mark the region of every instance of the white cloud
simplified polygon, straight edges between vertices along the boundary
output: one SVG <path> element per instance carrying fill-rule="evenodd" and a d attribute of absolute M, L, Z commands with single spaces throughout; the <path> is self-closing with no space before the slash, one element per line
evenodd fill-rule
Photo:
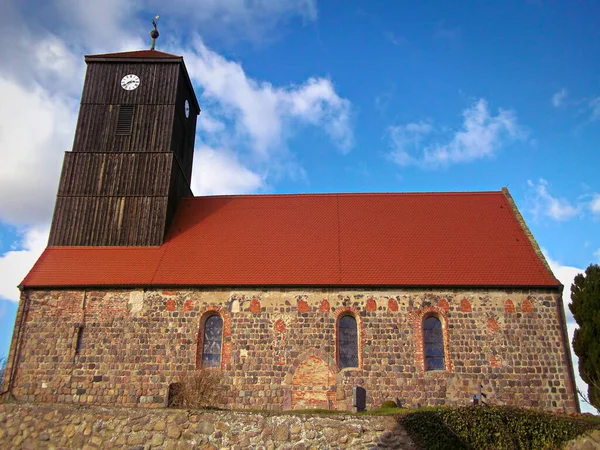
<path fill-rule="evenodd" d="M 587 120 L 583 125 L 600 120 L 600 96 L 575 99 L 568 102 L 569 92 L 564 88 L 552 95 L 552 105 L 557 108 L 562 106 L 577 105 L 579 106 L 579 110 L 578 115 L 581 114 L 588 116 Z"/>
<path fill-rule="evenodd" d="M 390 155 L 391 159 L 402 166 L 411 165 L 417 165 L 426 168 L 431 168 L 454 163 L 468 162 L 492 156 L 504 145 L 516 139 L 522 138 L 525 134 L 518 122 L 514 112 L 500 109 L 496 115 L 490 113 L 486 99 L 480 99 L 463 111 L 463 124 L 461 129 L 455 132 L 447 142 L 441 140 L 432 142 L 432 138 L 425 140 L 425 135 L 431 135 L 434 129 L 430 124 L 421 122 L 389 127 L 392 149 Z"/>
<path fill-rule="evenodd" d="M 62 160 L 64 152 L 71 149 L 75 123 L 74 105 L 70 105 L 66 99 L 49 94 L 45 89 L 36 84 L 27 87 L 21 86 L 0 76 L 0 96 L 5 106 L 0 108 L 0 179 L 0 221 L 16 224 L 37 224 L 49 222 L 55 198 Z"/>
<path fill-rule="evenodd" d="M 0 5 L 0 28 L 8 35 L 14 36 L 10 45 L 0 46 L 0 57 L 5 63 L 0 68 L 0 76 L 21 86 L 29 88 L 37 84 L 48 90 L 65 94 L 78 96 L 81 92 L 83 73 L 85 65 L 82 58 L 78 58 L 66 42 L 44 28 L 37 26 L 33 23 L 26 22 L 24 17 L 9 2 Z"/>
<path fill-rule="evenodd" d="M 569 220 L 581 212 L 581 206 L 574 206 L 566 199 L 552 196 L 548 190 L 549 183 L 545 179 L 540 178 L 536 185 L 535 181 L 528 180 L 528 184 L 530 188 L 527 198 L 529 209 L 536 219 L 541 216 L 545 216 L 557 221 L 562 221 Z"/>
<path fill-rule="evenodd" d="M 537 182 L 530 180 L 527 181 L 529 189 L 526 195 L 527 207 L 536 220 L 542 217 L 547 217 L 553 220 L 560 221 L 566 221 L 578 215 L 582 217 L 586 215 L 589 209 L 593 216 L 600 217 L 600 194 L 596 193 L 579 195 L 577 202 L 572 202 L 565 198 L 552 195 L 549 191 L 550 184 L 545 179 L 541 178 Z"/>
<path fill-rule="evenodd" d="M 312 23 L 318 19 L 317 0 L 172 0 L 166 3 L 160 0 L 131 0 L 124 2 L 120 0 L 105 0 L 101 2 L 83 2 L 79 0 L 57 0 L 41 7 L 36 0 L 7 0 L 0 4 L 0 11 L 6 20 L 0 19 L 0 24 L 12 26 L 9 35 L 22 37 L 28 30 L 21 25 L 26 22 L 29 28 L 36 28 L 38 34 L 43 29 L 45 34 L 56 34 L 78 55 L 84 52 L 96 53 L 131 50 L 147 47 L 150 41 L 147 33 L 151 30 L 151 20 L 156 13 L 160 14 L 159 29 L 162 35 L 158 42 L 159 49 L 170 39 L 179 40 L 183 30 L 199 30 L 203 33 L 231 43 L 241 40 L 256 42 L 271 40 L 283 33 L 284 26 L 290 19 L 299 18 L 305 23 Z M 17 24 L 18 31 L 12 24 Z M 3 26 L 5 32 L 9 29 Z"/>
<path fill-rule="evenodd" d="M 44 78 L 44 87 L 50 87 L 49 82 L 52 74 L 57 82 L 68 80 L 79 80 L 85 67 L 82 54 L 137 49 L 142 45 L 146 46 L 146 39 L 135 33 L 136 28 L 130 25 L 138 20 L 131 15 L 140 9 L 137 1 L 123 2 L 116 0 L 107 0 L 101 3 L 81 2 L 77 0 L 59 0 L 40 7 L 39 3 L 31 0 L 6 0 L 0 7 L 0 27 L 14 38 L 9 46 L 2 46 L 0 54 L 4 59 L 12 61 L 10 67 L 2 67 L 2 73 L 12 72 L 25 79 L 33 77 L 40 82 L 40 76 Z M 73 95 L 80 95 L 81 82 L 71 86 Z M 69 84 L 60 84 L 61 90 L 68 90 Z"/>
<path fill-rule="evenodd" d="M 402 166 L 406 166 L 419 163 L 413 155 L 418 149 L 424 139 L 428 135 L 434 130 L 433 126 L 429 123 L 421 121 L 416 123 L 410 123 L 403 125 L 389 127 L 388 131 L 392 142 L 393 149 L 390 156 L 393 161 Z"/>
<path fill-rule="evenodd" d="M 260 82 L 248 77 L 239 63 L 228 60 L 206 47 L 198 36 L 191 49 L 183 52 L 189 72 L 194 82 L 200 85 L 203 99 L 212 106 L 211 116 L 215 117 L 222 116 L 235 122 L 237 135 L 242 139 L 248 139 L 251 147 L 256 156 L 264 159 L 285 150 L 285 141 L 293 132 L 296 127 L 309 124 L 323 129 L 339 149 L 347 153 L 353 144 L 353 133 L 351 127 L 351 103 L 337 94 L 331 81 L 324 78 L 310 78 L 302 84 L 283 87 L 275 87 L 267 82 Z"/>
<path fill-rule="evenodd" d="M 590 202 L 589 207 L 591 212 L 596 215 L 600 215 L 600 194 L 596 193 L 592 194 L 592 199 Z"/>
<path fill-rule="evenodd" d="M 576 275 L 580 273 L 584 273 L 586 269 L 582 269 L 570 266 L 563 265 L 557 261 L 549 257 L 546 249 L 541 249 L 551 269 L 555 276 L 564 286 L 563 293 L 563 298 L 565 309 L 565 316 L 566 314 L 568 324 L 575 324 L 575 321 L 568 307 L 570 301 L 571 289 L 571 285 L 573 282 Z"/>
<path fill-rule="evenodd" d="M 442 20 L 437 23 L 433 35 L 434 39 L 448 40 L 452 41 L 455 40 L 460 39 L 462 33 L 460 27 L 450 27 L 446 25 L 446 21 Z"/>
<path fill-rule="evenodd" d="M 517 120 L 513 112 L 500 109 L 496 117 L 489 113 L 487 101 L 481 99 L 463 112 L 463 129 L 457 132 L 450 143 L 443 145 L 439 145 L 425 151 L 425 163 L 466 162 L 490 156 L 507 140 L 520 137 L 522 131 L 518 125 Z"/>
<path fill-rule="evenodd" d="M 125 5 L 116 0 L 109 0 L 100 6 L 92 6 L 73 0 L 59 0 L 41 9 L 29 8 L 31 1 L 20 2 L 10 1 L 0 4 L 0 23 L 5 31 L 14 37 L 12 46 L 0 46 L 0 57 L 7 62 L 0 67 L 0 92 L 4 106 L 0 108 L 0 193 L 0 221 L 20 225 L 48 223 L 54 201 L 63 153 L 71 149 L 78 100 L 80 95 L 84 69 L 83 54 L 95 51 L 114 51 L 135 49 L 146 45 L 139 37 L 131 34 L 131 24 L 139 21 L 135 14 L 141 11 L 141 1 L 132 1 Z M 266 82 L 257 82 L 246 76 L 240 64 L 229 61 L 206 48 L 199 37 L 188 61 L 189 71 L 205 91 L 202 104 L 213 107 L 202 112 L 198 127 L 213 148 L 234 148 L 240 152 L 251 150 L 256 168 L 247 169 L 249 173 L 269 173 L 268 166 L 282 167 L 291 166 L 286 141 L 299 126 L 311 125 L 321 128 L 343 152 L 351 147 L 353 138 L 350 126 L 351 106 L 349 101 L 338 96 L 330 79 L 310 78 L 299 86 L 274 87 Z M 312 0 L 262 0 L 254 3 L 244 0 L 206 1 L 201 9 L 196 2 L 176 0 L 160 10 L 176 9 L 178 14 L 197 15 L 214 24 L 229 21 L 229 30 L 241 24 L 260 26 L 270 20 L 274 23 L 292 16 L 300 16 L 311 21 L 317 18 L 316 3 Z M 194 61 L 200 66 L 197 71 L 208 70 L 207 74 L 200 74 L 192 67 Z M 239 186 L 261 186 L 263 182 L 254 181 Z M 238 161 L 236 154 L 230 153 L 228 159 Z M 35 132 L 30 128 L 35 122 Z"/>
<path fill-rule="evenodd" d="M 575 99 L 568 101 L 569 93 L 564 87 L 561 90 L 554 93 L 551 100 L 554 107 L 557 108 L 565 106 L 569 106 L 578 105 L 578 115 L 582 114 L 588 116 L 587 120 L 583 125 L 600 120 L 600 96 L 594 97 L 586 97 Z"/>
<path fill-rule="evenodd" d="M 244 22 L 260 21 L 272 16 L 279 17 L 290 15 L 299 15 L 309 20 L 316 20 L 318 14 L 315 0 L 261 0 L 257 1 L 247 0 L 204 0 L 200 6 L 196 0 L 174 0 L 178 7 L 189 13 L 191 13 L 197 18 L 201 18 L 206 20 L 223 15 L 227 16 L 226 21 L 230 23 L 235 21 Z"/>
<path fill-rule="evenodd" d="M 384 35 L 387 40 L 394 45 L 397 46 L 403 45 L 407 43 L 407 39 L 404 37 L 393 32 L 388 30 L 384 32 Z"/>
<path fill-rule="evenodd" d="M 557 108 L 563 105 L 564 105 L 566 99 L 568 95 L 568 91 L 564 88 L 552 95 L 552 105 Z"/>
<path fill-rule="evenodd" d="M 197 129 L 209 135 L 214 134 L 222 133 L 226 129 L 226 125 L 220 120 L 215 118 L 207 111 L 203 110 L 201 114 L 201 119 L 197 123 Z"/>
<path fill-rule="evenodd" d="M 585 269 L 562 265 L 557 261 L 553 260 L 548 256 L 546 251 L 543 248 L 542 250 L 554 274 L 564 287 L 563 292 L 563 303 L 565 315 L 567 322 L 567 328 L 569 340 L 569 345 L 573 359 L 573 366 L 576 384 L 580 391 L 587 395 L 587 384 L 580 378 L 578 367 L 578 359 L 572 349 L 572 343 L 574 331 L 578 327 L 567 305 L 571 302 L 571 286 L 577 274 L 584 273 Z M 590 412 L 595 413 L 596 411 L 584 402 L 580 401 L 582 412 Z"/>
<path fill-rule="evenodd" d="M 19 291 L 17 286 L 24 278 L 35 262 L 39 257 L 47 244 L 48 236 L 48 228 L 34 227 L 26 230 L 23 235 L 19 250 L 15 250 L 7 252 L 0 257 L 0 297 L 16 302 L 19 301 Z"/>
<path fill-rule="evenodd" d="M 309 123 L 315 126 L 323 128 L 337 147 L 344 152 L 348 152 L 353 145 L 353 134 L 350 123 L 351 109 L 351 104 L 349 100 L 341 98 L 335 91 L 333 84 L 329 79 L 319 78 L 310 78 L 304 84 L 283 90 L 279 89 L 277 93 L 282 107 L 280 109 L 284 115 L 284 120 L 288 117 L 304 123 Z"/>
<path fill-rule="evenodd" d="M 77 0 L 57 0 L 41 4 L 35 0 L 4 0 L 0 5 L 2 29 L 7 33 L 8 25 L 17 25 L 7 35 L 23 37 L 22 23 L 26 22 L 30 26 L 59 32 L 61 38 L 80 54 L 82 50 L 94 52 L 117 51 L 136 49 L 149 44 L 148 32 L 151 26 L 150 21 L 156 13 L 160 15 L 159 29 L 162 35 L 159 41 L 159 47 L 170 37 L 177 39 L 182 30 L 199 30 L 203 33 L 231 43 L 241 40 L 256 42 L 274 39 L 284 32 L 286 22 L 298 18 L 306 24 L 316 21 L 318 17 L 317 0 L 173 0 L 166 2 L 159 0 L 105 0 L 101 2 L 88 2 Z M 18 44 L 15 39 L 10 45 Z"/>
<path fill-rule="evenodd" d="M 97 43 L 97 47 L 115 45 L 111 50 L 137 41 L 118 29 L 119 24 L 123 25 L 129 7 L 120 5 L 116 0 L 111 0 L 103 4 L 101 9 L 72 0 L 60 0 L 46 7 L 28 9 L 27 0 L 23 3 L 3 2 L 0 8 L 0 28 L 14 37 L 11 46 L 0 46 L 0 56 L 6 63 L 0 67 L 0 96 L 4 99 L 0 108 L 0 191 L 0 221 L 18 225 L 41 225 L 49 222 L 54 202 L 64 152 L 71 150 L 85 66 L 82 53 L 88 52 L 93 41 Z"/>
<path fill-rule="evenodd" d="M 15 249 L 0 256 L 0 295 L 17 301 L 18 292 L 15 286 L 21 281 L 46 244 L 48 225 L 54 203 L 63 154 L 71 149 L 85 66 L 83 54 L 131 50 L 148 47 L 147 31 L 150 25 L 141 19 L 142 1 L 136 0 L 127 3 L 111 0 L 95 6 L 73 0 L 57 0 L 41 7 L 30 0 L 0 2 L 0 28 L 12 38 L 11 45 L 0 46 L 0 95 L 3 99 L 0 111 L 0 221 L 21 227 L 23 239 Z M 205 91 L 202 97 L 203 111 L 197 127 L 206 142 L 197 144 L 193 184 L 195 194 L 243 193 L 266 189 L 268 176 L 276 180 L 282 170 L 293 176 L 302 176 L 304 169 L 294 166 L 294 158 L 287 148 L 287 141 L 302 126 L 317 126 L 344 152 L 352 146 L 351 103 L 337 94 L 332 82 L 325 78 L 311 77 L 301 84 L 277 87 L 248 78 L 239 63 L 229 61 L 209 49 L 197 38 L 197 44 L 185 55 L 189 73 L 194 76 L 198 94 Z M 175 0 L 167 4 L 152 0 L 161 16 L 159 48 L 180 48 L 182 39 L 177 35 L 172 17 L 180 24 L 188 20 L 201 29 L 219 29 L 237 39 L 260 39 L 291 18 L 298 17 L 307 22 L 317 20 L 315 0 L 205 0 L 201 8 L 196 1 Z"/>
<path fill-rule="evenodd" d="M 83 2 L 79 0 L 56 0 L 54 6 L 49 12 L 52 16 L 42 18 L 42 20 L 52 19 L 60 24 L 62 36 L 67 42 L 74 42 L 73 48 L 79 53 L 83 50 L 93 53 L 123 51 L 145 47 L 150 40 L 142 38 L 134 31 L 138 29 L 145 30 L 151 28 L 150 17 L 146 24 L 140 22 L 134 15 L 144 9 L 142 2 L 137 0 L 124 2 L 120 0 L 104 0 L 100 2 Z"/>
<path fill-rule="evenodd" d="M 600 248 L 599 248 L 594 252 L 593 253 L 593 254 L 596 259 L 596 261 L 599 265 L 600 263 Z"/>
<path fill-rule="evenodd" d="M 600 120 L 600 97 L 597 97 L 589 101 L 589 105 L 591 110 L 591 121 L 593 121 Z"/>
<path fill-rule="evenodd" d="M 238 160 L 235 154 L 224 149 L 214 149 L 204 145 L 196 150 L 194 158 L 195 160 L 192 179 L 192 189 L 195 195 L 239 194 L 242 193 L 255 192 L 264 186 L 264 178 L 243 166 Z"/>
<path fill-rule="evenodd" d="M 374 101 L 375 108 L 381 113 L 384 114 L 387 112 L 388 108 L 394 97 L 396 89 L 396 85 L 392 84 L 389 88 L 385 89 L 375 96 Z"/>
<path fill-rule="evenodd" d="M 151 0 L 150 4 L 165 18 L 171 16 L 180 19 L 188 20 L 204 34 L 216 35 L 220 40 L 245 39 L 252 41 L 272 40 L 273 35 L 279 35 L 282 31 L 282 26 L 289 20 L 296 17 L 301 19 L 305 23 L 312 23 L 318 18 L 317 0 L 201 0 L 172 0 L 169 4 L 170 8 L 165 11 L 165 3 L 160 0 Z"/>

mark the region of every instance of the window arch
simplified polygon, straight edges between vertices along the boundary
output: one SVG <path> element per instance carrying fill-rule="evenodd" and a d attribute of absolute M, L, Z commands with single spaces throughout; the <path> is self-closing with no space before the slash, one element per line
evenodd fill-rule
<path fill-rule="evenodd" d="M 424 316 L 422 324 L 423 336 L 423 345 L 425 365 L 425 371 L 438 370 L 442 370 L 446 369 L 445 362 L 444 342 L 443 335 L 442 324 L 439 318 L 434 315 Z"/>
<path fill-rule="evenodd" d="M 223 318 L 218 314 L 211 314 L 205 318 L 199 334 L 200 340 L 199 351 L 199 366 L 205 368 L 217 368 L 221 366 L 221 362 L 223 335 Z"/>
<path fill-rule="evenodd" d="M 337 340 L 337 356 L 339 369 L 350 368 L 359 368 L 358 338 L 358 330 L 356 318 L 350 314 L 344 314 L 338 319 Z"/>

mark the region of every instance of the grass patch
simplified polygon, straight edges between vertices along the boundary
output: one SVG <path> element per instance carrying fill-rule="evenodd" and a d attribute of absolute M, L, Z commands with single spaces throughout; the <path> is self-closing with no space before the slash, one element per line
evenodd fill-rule
<path fill-rule="evenodd" d="M 381 408 L 373 410 L 369 410 L 359 413 L 361 415 L 403 415 L 409 413 L 410 409 L 394 407 L 387 408 L 383 407 L 385 408 Z"/>

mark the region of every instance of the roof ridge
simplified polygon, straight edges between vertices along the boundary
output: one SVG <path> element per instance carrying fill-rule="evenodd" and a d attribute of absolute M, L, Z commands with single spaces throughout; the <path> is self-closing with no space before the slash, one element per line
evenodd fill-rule
<path fill-rule="evenodd" d="M 143 49 L 141 50 L 137 50 L 121 52 L 113 52 L 109 53 L 95 54 L 85 55 L 85 60 L 92 59 L 104 59 L 117 58 L 121 59 L 126 58 L 138 58 L 142 59 L 146 58 L 175 59 L 181 60 L 184 56 L 169 53 L 153 49 Z"/>
<path fill-rule="evenodd" d="M 101 250 L 113 250 L 116 248 L 127 250 L 127 249 L 134 250 L 151 250 L 158 249 L 165 244 L 160 245 L 146 246 L 137 245 L 139 246 L 85 246 L 81 245 L 77 246 L 66 246 L 48 245 L 45 249 L 59 250 L 63 249 L 70 250 L 84 250 L 89 251 L 90 248 Z"/>
<path fill-rule="evenodd" d="M 150 277 L 150 283 L 154 283 L 155 280 L 161 266 L 163 259 L 164 259 L 169 242 L 168 241 L 164 243 L 163 244 L 159 250 L 161 252 L 157 262 L 156 261 L 156 266 Z"/>
<path fill-rule="evenodd" d="M 481 195 L 502 194 L 502 190 L 497 191 L 456 191 L 406 192 L 351 192 L 329 193 L 261 193 L 231 194 L 203 195 L 198 196 L 188 197 L 181 200 L 189 200 L 211 198 L 233 198 L 246 197 L 250 198 L 273 197 L 317 197 L 372 196 L 422 196 L 437 195 L 442 196 L 463 195 L 467 196 L 476 195 Z"/>
<path fill-rule="evenodd" d="M 542 263 L 554 278 L 558 281 L 545 257 L 533 235 L 531 231 L 527 225 L 514 200 L 507 187 L 503 187 L 502 191 L 513 212 L 515 219 L 528 239 L 533 248 L 535 255 L 540 259 Z"/>

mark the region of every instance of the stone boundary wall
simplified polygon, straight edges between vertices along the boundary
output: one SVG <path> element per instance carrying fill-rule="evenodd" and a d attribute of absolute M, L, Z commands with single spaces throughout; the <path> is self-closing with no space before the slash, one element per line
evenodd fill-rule
<path fill-rule="evenodd" d="M 306 450 L 311 449 L 367 449 L 371 448 L 408 449 L 416 448 L 405 432 L 391 416 L 361 416 L 346 414 L 321 415 L 315 414 L 281 414 L 222 411 L 192 411 L 176 409 L 109 408 L 85 405 L 0 403 L 0 448 L 45 449 L 80 449 L 87 450 L 109 448 L 146 449 L 199 449 L 203 450 L 280 449 Z"/>

